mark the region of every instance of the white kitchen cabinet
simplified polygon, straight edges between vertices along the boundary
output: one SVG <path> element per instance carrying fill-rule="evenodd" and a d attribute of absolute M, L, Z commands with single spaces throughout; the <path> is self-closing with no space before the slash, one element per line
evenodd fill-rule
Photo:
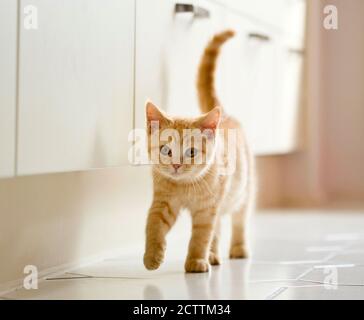
<path fill-rule="evenodd" d="M 1 0 L 0 3 L 0 177 L 9 177 L 14 175 L 15 171 L 15 143 L 16 89 L 16 75 L 17 29 L 17 2 L 12 0 Z"/>
<path fill-rule="evenodd" d="M 277 31 L 283 33 L 289 33 L 297 37 L 303 37 L 305 24 L 306 0 L 212 0 L 217 3 L 218 3 L 222 6 L 229 8 L 233 11 L 240 14 L 245 19 L 254 22 L 264 24 L 273 31 Z"/>
<path fill-rule="evenodd" d="M 302 139 L 301 132 L 303 120 L 303 113 L 300 107 L 301 105 L 303 78 L 303 55 L 304 53 L 301 48 L 297 48 L 289 44 L 281 47 L 280 59 L 277 64 L 280 68 L 280 72 L 277 105 L 277 110 L 275 114 L 274 128 L 273 129 L 274 133 L 275 149 L 277 153 L 286 153 L 299 148 Z"/>
<path fill-rule="evenodd" d="M 175 3 L 186 3 L 183 1 L 137 0 L 136 55 L 136 127 L 144 128 L 145 124 L 144 105 L 147 98 L 149 98 L 169 113 L 173 115 L 181 115 L 188 116 L 200 114 L 197 97 L 196 86 L 196 74 L 201 55 L 207 43 L 215 33 L 226 29 L 226 10 L 222 10 L 221 7 L 209 1 L 187 1 L 198 10 L 209 13 L 209 17 L 194 16 L 192 12 L 174 13 Z M 223 79 L 218 77 L 218 82 L 223 84 Z"/>
<path fill-rule="evenodd" d="M 239 15 L 229 13 L 229 24 L 236 30 L 236 34 L 235 38 L 231 40 L 230 46 L 223 51 L 221 56 L 218 68 L 224 68 L 227 73 L 226 77 L 229 84 L 225 90 L 220 90 L 219 93 L 222 102 L 227 113 L 238 119 L 243 126 L 245 132 L 255 154 L 263 154 L 274 152 L 274 138 L 273 134 L 274 124 L 274 115 L 275 107 L 274 103 L 277 90 L 275 78 L 277 74 L 275 61 L 277 53 L 276 47 L 272 41 L 272 34 L 265 28 L 242 19 Z"/>
<path fill-rule="evenodd" d="M 127 139 L 133 124 L 133 113 L 135 0 L 64 0 L 60 1 L 38 0 L 21 0 L 21 26 L 24 16 L 23 9 L 30 4 L 37 10 L 38 20 L 38 29 L 20 28 L 18 150 L 18 174 L 28 174 L 69 171 L 122 165 L 127 163 L 128 144 Z"/>
<path fill-rule="evenodd" d="M 230 28 L 236 30 L 236 37 L 225 44 L 219 58 L 215 83 L 218 95 L 227 113 L 236 117 L 242 123 L 250 143 L 256 155 L 278 154 L 294 151 L 297 147 L 297 134 L 302 56 L 294 52 L 302 51 L 303 37 L 299 33 L 299 28 L 290 28 L 289 17 L 291 11 L 304 18 L 303 0 L 286 0 L 272 1 L 260 0 L 256 3 L 249 1 L 222 3 L 218 1 L 191 1 L 192 5 L 208 10 L 210 14 L 209 18 L 199 18 L 187 13 L 183 14 L 173 14 L 175 1 L 137 0 L 136 63 L 136 126 L 142 129 L 145 125 L 144 106 L 146 98 L 151 99 L 172 115 L 193 116 L 199 114 L 196 90 L 196 74 L 201 55 L 209 39 L 217 32 Z M 272 10 L 262 7 L 264 3 Z M 296 24 L 301 25 L 302 19 Z"/>
<path fill-rule="evenodd" d="M 229 24 L 237 31 L 237 35 L 230 48 L 224 51 L 221 58 L 228 73 L 229 85 L 221 94 L 227 112 L 235 117 L 242 123 L 249 141 L 255 154 L 260 155 L 278 154 L 292 152 L 298 148 L 298 126 L 300 105 L 301 71 L 303 57 L 301 52 L 302 48 L 297 38 L 273 31 L 266 25 L 242 19 L 240 14 L 229 13 Z"/>
<path fill-rule="evenodd" d="M 270 24 L 272 26 L 278 27 L 281 23 L 281 18 L 284 13 L 284 7 L 288 1 L 296 1 L 294 0 L 231 0 L 214 0 L 216 2 L 226 6 L 233 10 L 238 12 L 244 15 L 246 19 L 253 19 L 258 22 Z"/>

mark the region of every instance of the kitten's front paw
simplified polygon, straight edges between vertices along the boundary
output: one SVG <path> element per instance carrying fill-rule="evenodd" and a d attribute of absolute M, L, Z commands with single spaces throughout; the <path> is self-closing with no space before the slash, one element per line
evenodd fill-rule
<path fill-rule="evenodd" d="M 185 266 L 185 271 L 189 273 L 199 273 L 208 272 L 209 270 L 209 262 L 203 259 L 190 259 L 186 261 Z"/>
<path fill-rule="evenodd" d="M 215 253 L 214 252 L 210 252 L 209 257 L 209 263 L 212 265 L 219 265 L 221 264 L 221 260 L 219 256 Z"/>
<path fill-rule="evenodd" d="M 243 259 L 248 257 L 248 255 L 247 251 L 245 247 L 241 245 L 235 245 L 230 248 L 230 259 Z"/>
<path fill-rule="evenodd" d="M 162 264 L 164 255 L 160 252 L 146 252 L 144 255 L 144 264 L 147 270 L 154 270 L 158 269 L 161 264 Z"/>

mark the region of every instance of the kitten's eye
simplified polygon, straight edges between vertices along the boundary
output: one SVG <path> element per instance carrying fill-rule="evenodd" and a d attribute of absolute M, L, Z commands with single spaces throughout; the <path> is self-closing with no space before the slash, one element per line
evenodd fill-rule
<path fill-rule="evenodd" d="M 163 145 L 162 147 L 161 145 L 160 152 L 161 154 L 167 156 L 171 157 L 172 155 L 172 151 L 167 145 Z"/>
<path fill-rule="evenodd" d="M 188 148 L 185 152 L 185 156 L 191 158 L 195 157 L 197 155 L 198 151 L 196 148 Z"/>

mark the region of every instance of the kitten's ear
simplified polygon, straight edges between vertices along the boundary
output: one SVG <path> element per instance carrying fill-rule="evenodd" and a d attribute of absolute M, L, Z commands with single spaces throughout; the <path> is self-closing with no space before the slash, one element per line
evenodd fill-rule
<path fill-rule="evenodd" d="M 166 117 L 164 113 L 154 104 L 150 101 L 147 101 L 146 104 L 146 115 L 147 121 L 148 123 L 152 121 L 162 121 L 166 120 Z"/>
<path fill-rule="evenodd" d="M 146 110 L 147 128 L 148 134 L 150 134 L 156 131 L 161 127 L 167 125 L 169 120 L 165 113 L 150 101 L 146 101 Z"/>
<path fill-rule="evenodd" d="M 221 114 L 222 112 L 220 107 L 216 107 L 202 117 L 199 122 L 199 125 L 202 131 L 206 129 L 212 130 L 214 133 L 216 129 L 217 129 L 221 119 Z"/>

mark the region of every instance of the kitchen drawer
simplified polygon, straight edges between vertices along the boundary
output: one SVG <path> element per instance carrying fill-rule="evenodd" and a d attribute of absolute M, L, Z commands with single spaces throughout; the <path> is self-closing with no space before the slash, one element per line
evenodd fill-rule
<path fill-rule="evenodd" d="M 272 26 L 273 30 L 289 34 L 299 38 L 303 38 L 305 26 L 306 8 L 306 0 L 213 0 L 213 1 L 229 8 L 233 11 L 238 12 L 246 18 L 258 23 L 266 24 L 267 27 Z"/>
<path fill-rule="evenodd" d="M 299 148 L 302 135 L 300 131 L 302 128 L 302 122 L 303 122 L 301 109 L 303 78 L 303 66 L 304 52 L 292 46 L 283 45 L 281 48 L 280 58 L 277 64 L 281 70 L 279 80 L 278 104 L 275 114 L 274 129 L 275 149 L 277 153 L 286 153 Z"/>
<path fill-rule="evenodd" d="M 282 27 L 285 31 L 285 33 L 290 35 L 292 42 L 292 38 L 301 41 L 296 44 L 303 49 L 304 43 L 306 27 L 306 21 L 307 5 L 306 0 L 286 0 L 286 5 L 285 10 L 286 14 L 282 18 Z"/>
<path fill-rule="evenodd" d="M 21 13 L 26 5 L 30 4 L 38 8 L 38 30 L 26 30 L 21 27 L 20 36 L 19 114 L 18 174 L 28 174 L 82 170 L 127 164 L 128 134 L 133 125 L 134 40 L 135 4 L 133 0 L 64 0 L 60 1 L 38 0 L 21 0 Z"/>
<path fill-rule="evenodd" d="M 136 57 L 136 127 L 145 128 L 145 113 L 144 106 L 147 98 L 151 99 L 172 115 L 192 116 L 200 114 L 197 97 L 196 86 L 196 74 L 202 53 L 207 43 L 214 34 L 226 28 L 226 10 L 222 10 L 220 6 L 213 4 L 209 1 L 189 1 L 189 3 L 207 10 L 210 14 L 209 18 L 194 17 L 192 13 L 173 13 L 176 1 L 144 0 L 137 0 Z M 223 83 L 223 79 L 218 79 L 219 83 Z"/>
<path fill-rule="evenodd" d="M 297 147 L 297 140 L 294 132 L 299 108 L 298 99 L 300 92 L 299 77 L 300 79 L 302 56 L 291 53 L 295 50 L 301 51 L 297 37 L 292 37 L 271 28 L 265 24 L 245 18 L 239 13 L 227 9 L 213 1 L 196 1 L 192 3 L 210 11 L 210 18 L 205 19 L 195 18 L 190 14 L 181 14 L 173 15 L 174 1 L 155 1 L 137 0 L 136 64 L 136 127 L 145 128 L 145 115 L 144 104 L 148 97 L 172 115 L 193 116 L 200 114 L 196 90 L 196 74 L 202 53 L 208 41 L 217 32 L 230 28 L 236 30 L 236 36 L 225 44 L 218 61 L 217 73 L 215 78 L 217 93 L 226 112 L 236 117 L 242 123 L 247 136 L 256 155 L 268 155 L 294 151 Z"/>
<path fill-rule="evenodd" d="M 2 0 L 0 3 L 0 177 L 9 177 L 14 175 L 15 171 L 15 134 L 16 96 L 16 75 L 17 29 L 17 2 L 12 0 Z"/>
<path fill-rule="evenodd" d="M 276 79 L 279 71 L 277 67 L 278 53 L 278 48 L 273 40 L 273 36 L 269 30 L 260 26 L 243 20 L 239 15 L 229 14 L 229 23 L 236 31 L 236 36 L 225 49 L 221 57 L 221 63 L 218 67 L 227 70 L 227 77 L 229 85 L 223 90 L 219 92 L 224 106 L 227 113 L 238 119 L 242 124 L 248 139 L 256 155 L 275 153 L 274 126 L 278 86 Z"/>
<path fill-rule="evenodd" d="M 276 32 L 272 32 L 269 28 L 257 23 L 250 22 L 243 19 L 238 14 L 230 13 L 228 18 L 230 26 L 236 30 L 236 37 L 222 53 L 220 68 L 227 70 L 226 77 L 228 84 L 219 94 L 227 112 L 235 117 L 242 123 L 248 139 L 256 156 L 291 152 L 298 148 L 297 131 L 296 133 L 300 105 L 302 62 L 303 58 L 302 51 L 295 41 L 290 42 L 286 36 Z"/>

